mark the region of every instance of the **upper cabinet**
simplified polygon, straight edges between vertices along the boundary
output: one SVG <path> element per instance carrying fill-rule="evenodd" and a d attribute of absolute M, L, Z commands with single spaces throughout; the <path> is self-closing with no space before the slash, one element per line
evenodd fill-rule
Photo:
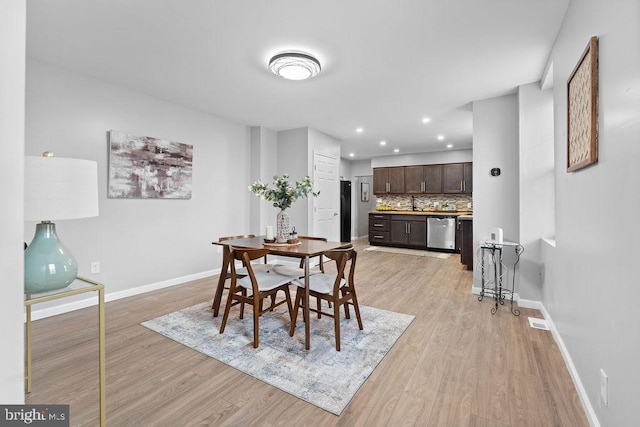
<path fill-rule="evenodd" d="M 472 172 L 472 163 L 456 163 L 452 164 L 443 164 L 443 193 L 452 194 L 471 194 L 473 189 Z"/>
<path fill-rule="evenodd" d="M 374 180 L 373 190 L 374 194 L 402 194 L 405 192 L 404 167 L 386 167 L 382 168 L 374 168 Z"/>
<path fill-rule="evenodd" d="M 439 164 L 434 165 L 414 166 L 407 166 L 404 168 L 405 194 L 439 194 L 443 192 L 442 183 L 443 165 Z"/>
<path fill-rule="evenodd" d="M 463 187 L 464 193 L 472 194 L 473 190 L 473 163 L 470 162 L 462 164 L 464 165 L 464 183 Z"/>
<path fill-rule="evenodd" d="M 373 169 L 374 176 L 373 193 L 377 195 L 388 194 L 472 194 L 472 163 L 439 164 L 397 167 L 385 167 Z"/>

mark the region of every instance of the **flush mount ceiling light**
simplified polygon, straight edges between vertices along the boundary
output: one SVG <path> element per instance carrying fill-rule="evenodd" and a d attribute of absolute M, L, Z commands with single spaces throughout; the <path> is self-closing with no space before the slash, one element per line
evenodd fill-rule
<path fill-rule="evenodd" d="M 291 51 L 276 54 L 269 60 L 269 66 L 272 72 L 277 75 L 286 79 L 293 80 L 303 80 L 311 78 L 317 75 L 321 70 L 321 66 L 318 60 L 314 57 L 306 53 Z"/>

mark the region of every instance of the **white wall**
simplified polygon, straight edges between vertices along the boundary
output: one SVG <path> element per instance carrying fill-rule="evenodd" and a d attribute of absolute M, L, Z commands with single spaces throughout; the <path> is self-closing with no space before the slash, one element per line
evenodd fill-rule
<path fill-rule="evenodd" d="M 473 158 L 473 154 L 470 148 L 465 150 L 455 150 L 427 153 L 405 154 L 400 154 L 392 156 L 376 157 L 371 159 L 371 168 L 384 167 L 419 165 L 430 164 L 471 162 Z M 475 148 L 475 140 L 474 145 Z"/>
<path fill-rule="evenodd" d="M 337 139 L 331 136 L 312 128 L 308 128 L 309 154 L 309 171 L 313 170 L 313 152 L 325 154 L 336 158 L 338 164 L 339 166 L 341 151 L 340 141 Z"/>
<path fill-rule="evenodd" d="M 504 232 L 504 240 L 519 242 L 519 216 L 518 111 L 517 99 L 515 94 L 473 102 L 473 179 L 474 183 L 473 206 L 474 249 L 483 240 L 487 239 L 490 227 L 501 227 Z M 497 167 L 501 169 L 501 175 L 496 177 L 490 175 L 490 170 Z M 510 256 L 506 255 L 507 261 L 511 262 Z"/>
<path fill-rule="evenodd" d="M 352 162 L 344 158 L 340 158 L 340 163 L 339 174 L 340 180 L 351 180 L 352 175 L 351 170 L 351 168 Z"/>
<path fill-rule="evenodd" d="M 2 275 L 2 298 L 0 298 L 0 323 L 2 327 L 0 340 L 0 404 L 24 404 L 24 337 L 23 314 L 24 310 L 23 241 L 24 217 L 23 207 L 24 193 L 24 179 L 25 69 L 26 23 L 26 0 L 5 0 L 0 3 L 0 95 L 0 140 L 2 147 L 3 165 L 0 169 L 0 179 L 4 184 L 0 190 L 0 198 L 4 201 L 0 213 L 0 268 Z"/>
<path fill-rule="evenodd" d="M 245 233 L 249 228 L 249 165 L 250 135 L 248 127 L 227 121 L 116 86 L 30 60 L 27 65 L 26 154 L 38 155 L 45 150 L 51 150 L 59 156 L 94 160 L 98 161 L 100 215 L 96 218 L 59 222 L 57 226 L 58 236 L 78 260 L 79 273 L 105 283 L 107 295 L 142 286 L 209 274 L 222 263 L 211 242 L 223 235 Z M 107 133 L 109 129 L 122 130 L 138 135 L 157 137 L 194 145 L 192 200 L 142 200 L 106 199 L 108 152 Z M 101 274 L 89 275 L 90 261 L 101 261 Z M 29 242 L 33 235 L 34 223 L 28 223 L 25 238 Z"/>
<path fill-rule="evenodd" d="M 371 158 L 364 160 L 357 160 L 351 162 L 351 177 L 354 178 L 358 176 L 373 176 L 372 162 Z"/>
<path fill-rule="evenodd" d="M 551 56 L 554 73 L 555 152 L 556 164 L 556 248 L 548 247 L 542 293 L 543 303 L 550 314 L 568 350 L 601 426 L 640 426 L 638 387 L 640 383 L 640 336 L 638 332 L 640 291 L 638 271 L 638 243 L 640 239 L 640 227 L 635 226 L 633 215 L 624 214 L 640 210 L 640 197 L 636 188 L 640 182 L 640 145 L 638 141 L 640 129 L 640 3 L 636 0 L 616 0 L 609 2 L 597 0 L 571 1 Z M 590 38 L 595 35 L 599 36 L 599 160 L 596 165 L 571 173 L 566 173 L 566 82 Z M 599 371 L 602 367 L 609 376 L 609 406 L 605 407 L 599 399 Z"/>
<path fill-rule="evenodd" d="M 541 238 L 551 238 L 555 233 L 554 218 L 555 214 L 554 187 L 553 93 L 549 90 L 542 91 L 538 82 L 519 87 L 518 92 L 519 130 L 519 209 L 520 213 L 519 224 L 519 241 L 526 249 L 518 263 L 519 298 L 536 301 L 541 301 Z"/>
<path fill-rule="evenodd" d="M 300 128 L 277 132 L 278 144 L 278 175 L 288 174 L 292 180 L 297 181 L 301 180 L 307 175 L 311 176 L 307 163 L 308 155 L 308 128 Z M 286 210 L 289 214 L 291 225 L 296 227 L 298 234 L 305 235 L 309 233 L 309 229 L 307 224 L 309 212 L 308 204 L 303 201 L 299 201 Z M 278 208 L 272 208 L 277 214 Z"/>
<path fill-rule="evenodd" d="M 277 133 L 263 127 L 251 127 L 251 182 L 258 180 L 267 183 L 272 182 L 273 176 L 277 174 L 278 147 L 277 138 Z M 257 196 L 254 196 L 250 198 L 250 212 L 251 216 L 250 233 L 260 235 L 265 233 L 265 227 L 268 225 L 275 227 L 277 210 Z"/>

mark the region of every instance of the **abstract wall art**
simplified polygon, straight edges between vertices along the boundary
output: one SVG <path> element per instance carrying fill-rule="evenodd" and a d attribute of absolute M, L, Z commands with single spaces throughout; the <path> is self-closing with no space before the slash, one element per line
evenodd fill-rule
<path fill-rule="evenodd" d="M 109 171 L 108 198 L 147 199 L 190 199 L 192 194 L 192 179 L 193 145 L 186 144 L 145 136 L 137 136 L 122 131 L 110 130 L 109 134 Z"/>
<path fill-rule="evenodd" d="M 567 172 L 573 172 L 597 162 L 598 156 L 598 39 L 595 35 L 590 40 L 588 45 L 570 76 L 567 83 Z"/>
<path fill-rule="evenodd" d="M 367 182 L 362 182 L 361 185 L 361 194 L 360 194 L 362 203 L 363 202 L 369 202 L 370 196 L 370 184 Z"/>

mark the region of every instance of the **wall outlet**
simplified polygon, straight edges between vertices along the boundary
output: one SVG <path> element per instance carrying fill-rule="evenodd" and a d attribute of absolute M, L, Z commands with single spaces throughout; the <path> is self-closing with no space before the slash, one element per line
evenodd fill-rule
<path fill-rule="evenodd" d="M 604 370 L 600 368 L 600 396 L 602 403 L 606 406 L 604 407 L 608 407 L 608 377 Z"/>
<path fill-rule="evenodd" d="M 91 262 L 90 266 L 90 270 L 91 274 L 96 274 L 100 273 L 100 262 L 98 261 L 94 261 L 96 262 Z"/>
<path fill-rule="evenodd" d="M 472 207 L 472 204 L 471 203 L 467 203 L 467 208 L 471 209 L 470 208 Z"/>

